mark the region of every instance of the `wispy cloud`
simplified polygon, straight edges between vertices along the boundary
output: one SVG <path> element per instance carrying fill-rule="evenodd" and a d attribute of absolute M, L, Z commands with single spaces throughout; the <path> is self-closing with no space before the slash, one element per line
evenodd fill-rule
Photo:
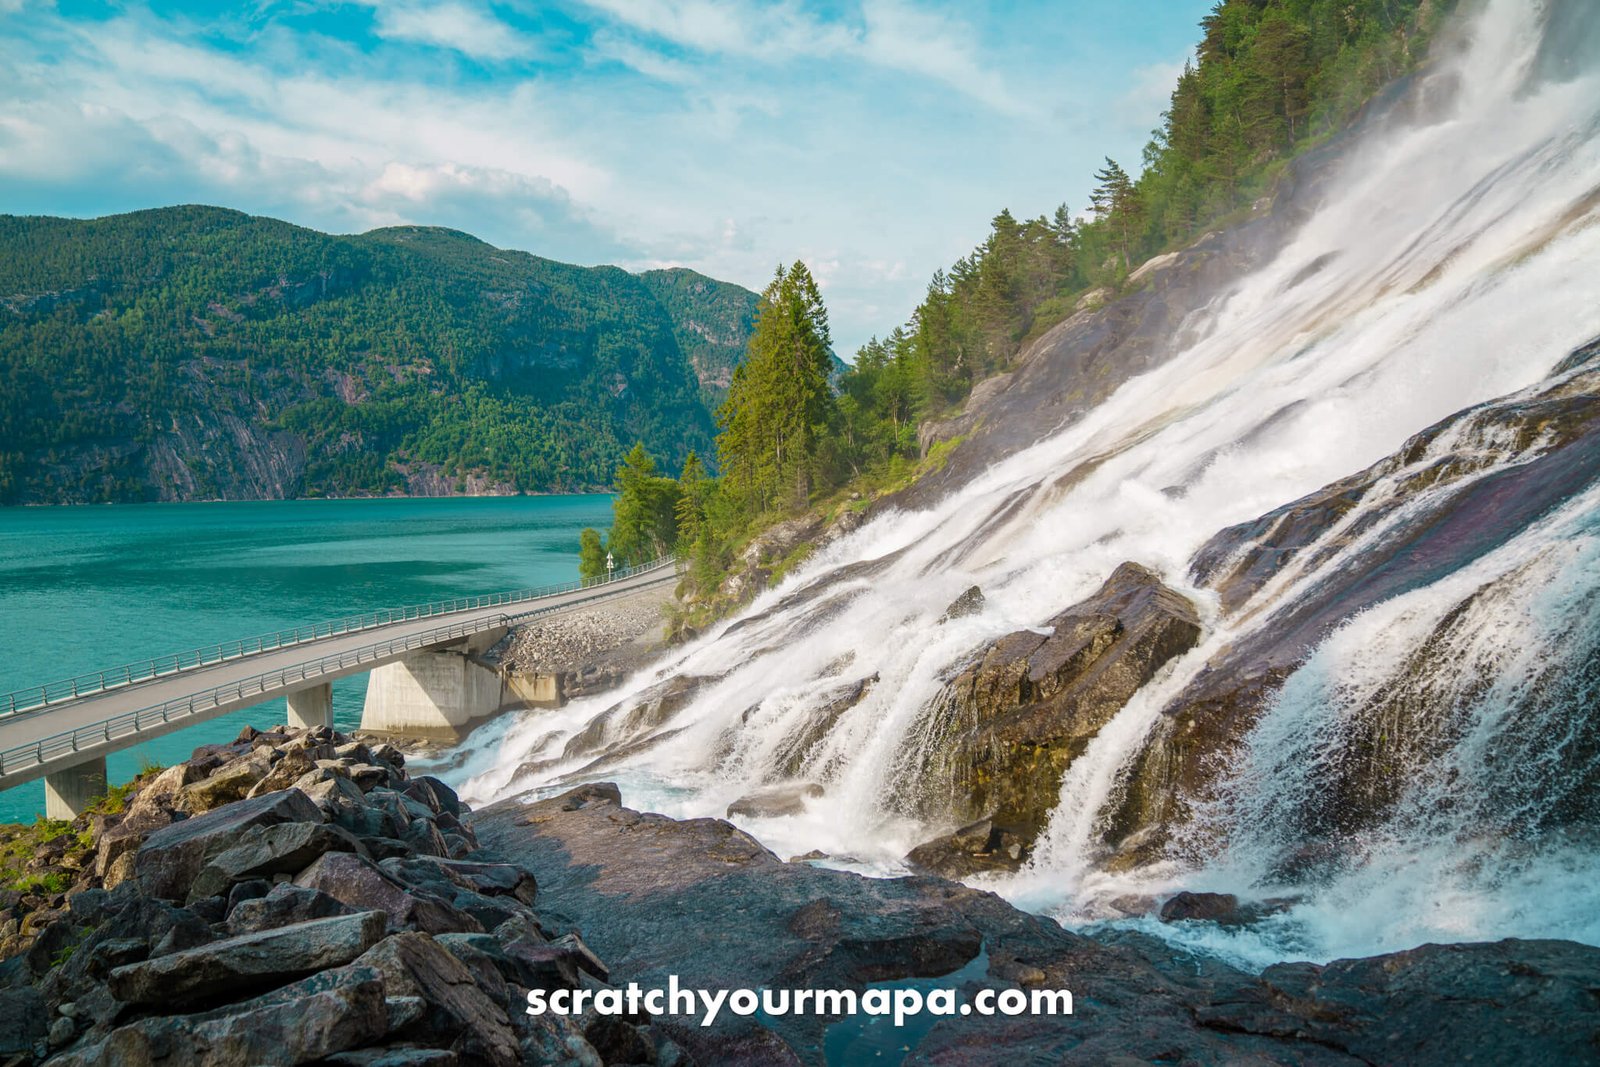
<path fill-rule="evenodd" d="M 1101 154 L 1131 158 L 1165 102 L 1170 57 L 1182 55 L 1209 0 L 1158 0 L 1097 10 L 1094 26 L 1127 41 L 1091 75 L 1060 60 L 1086 33 L 1080 0 L 1010 0 L 964 7 L 948 0 L 650 0 L 251 0 L 207 14 L 165 15 L 136 0 L 81 13 L 44 0 L 0 0 L 0 212 L 90 215 L 179 202 L 213 202 L 341 233 L 400 223 L 451 225 L 497 244 L 577 262 L 688 266 L 759 289 L 778 262 L 807 257 L 822 281 L 840 351 L 895 326 L 917 302 L 931 272 L 973 247 L 1000 206 L 1031 215 L 1066 199 L 1079 204 Z M 1174 24 L 1169 37 L 1150 36 L 1155 21 Z M 1183 9 L 1158 21 L 1153 7 Z"/>
<path fill-rule="evenodd" d="M 769 5 L 738 4 L 728 0 L 584 0 L 590 6 L 643 35 L 709 55 L 733 56 L 769 63 L 813 59 L 845 59 L 935 80 L 1005 115 L 1032 117 L 1040 110 L 1014 92 L 996 70 L 987 65 L 973 45 L 973 29 L 950 15 L 920 10 L 901 0 L 866 0 L 854 21 L 831 21 L 792 2 Z M 660 54 L 635 46 L 613 52 L 614 57 L 653 77 Z"/>
<path fill-rule="evenodd" d="M 364 0 L 375 10 L 375 32 L 384 39 L 413 42 L 455 51 L 472 58 L 483 60 L 503 60 L 527 54 L 532 50 L 531 42 L 487 9 L 452 0 L 438 3 L 418 2 L 414 0 Z"/>

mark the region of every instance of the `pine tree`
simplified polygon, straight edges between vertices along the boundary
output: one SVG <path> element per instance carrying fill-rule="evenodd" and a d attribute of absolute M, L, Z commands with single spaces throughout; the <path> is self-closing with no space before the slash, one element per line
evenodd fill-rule
<path fill-rule="evenodd" d="M 837 407 L 829 381 L 831 368 L 830 339 L 826 311 L 813 277 L 802 262 L 796 261 L 787 271 L 780 267 L 765 292 L 745 361 L 735 371 L 727 400 L 719 415 L 718 457 L 726 480 L 754 514 L 778 505 L 804 504 L 819 475 L 820 445 L 837 419 Z"/>
<path fill-rule="evenodd" d="M 1130 269 L 1133 246 L 1141 219 L 1142 209 L 1136 188 L 1125 170 L 1113 159 L 1106 157 L 1106 166 L 1095 173 L 1097 185 L 1091 194 L 1091 203 L 1098 219 L 1107 220 L 1112 230 L 1123 261 L 1124 272 Z"/>

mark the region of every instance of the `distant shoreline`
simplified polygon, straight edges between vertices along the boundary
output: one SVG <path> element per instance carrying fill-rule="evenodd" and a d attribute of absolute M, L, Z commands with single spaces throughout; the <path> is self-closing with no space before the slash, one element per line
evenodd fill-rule
<path fill-rule="evenodd" d="M 503 493 L 470 493 L 437 495 L 403 494 L 337 496 L 303 496 L 279 498 L 246 498 L 242 499 L 210 498 L 185 500 L 133 501 L 77 501 L 52 503 L 34 502 L 11 504 L 0 504 L 0 511 L 45 508 L 137 507 L 223 504 L 269 504 L 407 500 L 464 500 L 538 498 L 592 496 L 615 496 L 610 489 L 585 489 L 570 491 Z"/>

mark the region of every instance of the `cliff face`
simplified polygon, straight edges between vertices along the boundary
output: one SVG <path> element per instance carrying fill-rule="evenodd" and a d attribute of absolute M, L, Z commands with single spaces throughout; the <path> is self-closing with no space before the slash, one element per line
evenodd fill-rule
<path fill-rule="evenodd" d="M 758 296 L 682 269 L 638 277 L 614 267 L 581 268 L 495 248 L 461 233 L 412 226 L 341 238 L 220 209 L 185 207 L 91 220 L 0 218 L 0 502 L 56 503 L 101 500 L 267 499 L 313 495 L 434 494 L 577 490 L 605 485 L 622 454 L 640 439 L 670 466 L 711 441 L 710 394 L 743 352 Z"/>

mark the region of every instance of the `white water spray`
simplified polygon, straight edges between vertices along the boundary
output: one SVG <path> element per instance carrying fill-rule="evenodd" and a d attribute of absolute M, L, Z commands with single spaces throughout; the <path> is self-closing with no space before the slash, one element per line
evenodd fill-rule
<path fill-rule="evenodd" d="M 891 784 L 919 741 L 929 703 L 953 669 L 989 640 L 1041 622 L 1094 591 L 1121 561 L 1140 561 L 1201 606 L 1206 639 L 1130 702 L 1069 769 L 1057 812 L 1030 871 L 998 887 L 1021 902 L 1071 918 L 1094 918 L 1109 895 L 1185 885 L 1260 886 L 1294 814 L 1291 795 L 1338 744 L 1338 709 L 1357 706 L 1362 687 L 1385 686 L 1426 632 L 1487 582 L 1499 591 L 1479 605 L 1484 625 L 1457 631 L 1461 657 L 1489 688 L 1516 686 L 1540 648 L 1554 656 L 1595 611 L 1594 501 L 1586 497 L 1465 572 L 1380 605 L 1321 647 L 1259 725 L 1220 819 L 1254 826 L 1204 871 L 1148 870 L 1118 879 L 1096 870 L 1096 822 L 1155 718 L 1212 653 L 1266 625 L 1364 542 L 1287 570 L 1231 614 L 1186 579 L 1192 555 L 1215 531 L 1253 518 L 1389 455 L 1415 432 L 1463 408 L 1537 384 L 1568 351 L 1600 335 L 1595 265 L 1600 263 L 1600 87 L 1594 79 L 1530 83 L 1541 40 L 1542 6 L 1521 0 L 1490 0 L 1471 28 L 1469 44 L 1437 75 L 1460 86 L 1445 114 L 1373 135 L 1348 150 L 1320 208 L 1280 253 L 1184 326 L 1191 344 L 1049 439 L 1003 461 L 925 512 L 887 514 L 827 549 L 748 609 L 617 692 L 486 726 L 469 743 L 464 795 L 476 804 L 581 777 L 617 779 L 629 804 L 680 816 L 720 815 L 731 800 L 773 782 L 804 778 L 826 787 L 802 815 L 746 823 L 781 855 L 820 849 L 881 872 L 938 829 L 912 821 Z M 1216 947 L 1252 961 L 1386 949 L 1425 936 L 1475 937 L 1539 931 L 1600 940 L 1595 920 L 1554 908 L 1533 920 L 1514 903 L 1528 887 L 1594 881 L 1597 852 L 1523 839 L 1515 847 L 1479 849 L 1479 864 L 1439 888 L 1458 901 L 1443 923 L 1420 878 L 1440 876 L 1425 860 L 1367 863 L 1243 940 Z M 1360 842 L 1367 857 L 1403 853 L 1439 828 L 1421 815 L 1448 786 L 1407 797 L 1394 824 Z M 1489 709 L 1462 726 L 1445 761 L 1468 783 L 1506 730 Z M 677 674 L 714 679 L 671 715 L 601 714 Z M 936 625 L 951 600 L 975 583 L 987 596 L 982 613 Z M 1528 450 L 1483 440 L 1480 473 L 1527 460 Z M 1348 900 L 1382 889 L 1383 922 L 1355 919 Z M 867 695 L 839 711 L 839 690 L 861 684 Z"/>

